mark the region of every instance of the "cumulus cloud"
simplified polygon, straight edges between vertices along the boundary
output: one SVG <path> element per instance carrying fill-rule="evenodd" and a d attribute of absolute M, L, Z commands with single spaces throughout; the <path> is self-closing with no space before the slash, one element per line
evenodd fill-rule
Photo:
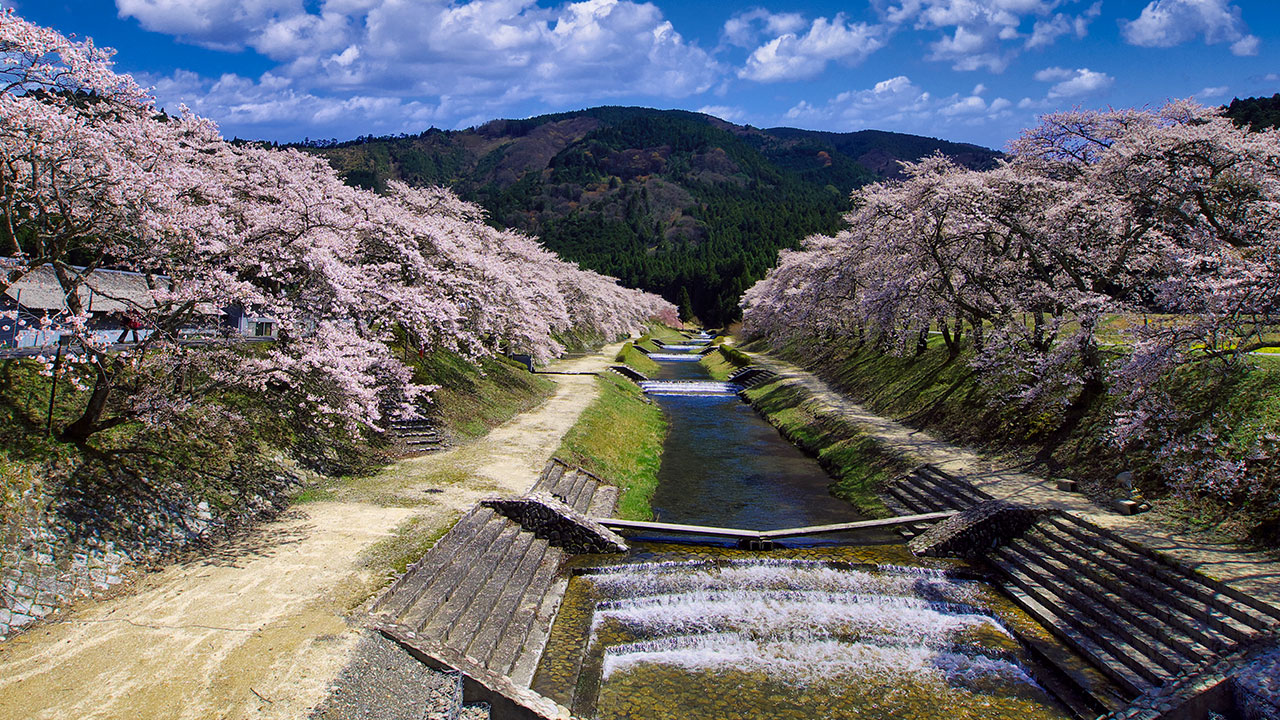
<path fill-rule="evenodd" d="M 737 73 L 741 78 L 764 82 L 802 79 L 822 73 L 829 61 L 840 61 L 853 66 L 886 44 L 883 28 L 863 23 L 851 23 L 840 13 L 832 20 L 821 18 L 815 19 L 804 34 L 785 33 L 756 48 L 749 56 L 744 67 Z"/>
<path fill-rule="evenodd" d="M 898 76 L 880 82 L 867 89 L 844 92 L 818 106 L 803 100 L 786 113 L 787 120 L 804 122 L 839 130 L 854 130 L 870 127 L 909 131 L 933 130 L 953 124 L 978 125 L 1010 117 L 1013 104 L 1000 96 L 988 102 L 981 95 L 987 91 L 981 84 L 968 96 L 935 97 L 905 76 Z"/>
<path fill-rule="evenodd" d="M 916 30 L 941 30 L 941 35 L 931 43 L 928 59 L 951 63 L 954 69 L 964 71 L 984 69 L 997 73 L 1006 69 L 1021 49 L 1043 48 L 1070 34 L 1080 39 L 1087 34 L 1089 23 L 1100 13 L 1101 3 L 1096 2 L 1077 14 L 1065 11 L 1075 3 L 1071 0 L 881 0 L 877 5 L 883 20 L 893 26 L 913 26 Z"/>
<path fill-rule="evenodd" d="M 1073 17 L 1063 13 L 1057 13 L 1048 18 L 1036 20 L 1033 26 L 1031 36 L 1026 40 L 1025 47 L 1029 49 L 1036 49 L 1050 46 L 1056 42 L 1058 38 L 1068 35 L 1074 35 L 1078 40 L 1087 36 L 1089 23 L 1101 13 L 1101 1 L 1090 6 L 1084 13 Z"/>
<path fill-rule="evenodd" d="M 115 0 L 120 18 L 133 17 L 147 30 L 176 36 L 186 41 L 206 47 L 221 50 L 237 50 L 256 46 L 257 37 L 277 23 L 292 21 L 306 14 L 301 0 Z"/>
<path fill-rule="evenodd" d="M 546 9 L 533 0 L 473 0 L 462 5 L 446 0 L 323 0 L 318 3 L 299 0 L 116 0 L 121 16 L 136 18 L 143 27 L 207 47 L 256 50 L 280 63 L 264 78 L 170 83 L 168 92 L 195 107 L 201 103 L 226 108 L 230 115 L 209 113 L 214 117 L 254 123 L 297 116 L 296 101 L 340 113 L 344 101 L 352 112 L 377 112 L 379 103 L 418 113 L 429 107 L 438 112 L 501 113 L 522 102 L 557 104 L 636 94 L 667 98 L 685 97 L 707 91 L 726 75 L 723 67 L 703 49 L 683 38 L 654 4 L 624 0 L 582 0 Z M 288 80 L 287 102 L 271 103 L 258 92 L 281 79 Z M 244 93 L 244 102 L 235 103 L 234 92 Z M 781 19 L 765 26 L 787 27 Z M 201 89 L 213 95 L 201 99 Z"/>
<path fill-rule="evenodd" d="M 1114 83 L 1115 79 L 1106 73 L 1093 71 L 1087 68 L 1069 69 L 1058 67 L 1049 67 L 1037 72 L 1034 76 L 1037 81 L 1055 83 L 1049 90 L 1047 97 L 1052 100 L 1085 96 L 1110 88 Z"/>
<path fill-rule="evenodd" d="M 1231 51 L 1237 55 L 1254 55 L 1258 53 L 1259 39 L 1249 33 L 1240 9 L 1228 0 L 1152 0 L 1135 20 L 1121 22 L 1122 33 L 1127 42 L 1141 47 L 1172 47 L 1202 36 L 1206 44 L 1229 43 Z"/>
<path fill-rule="evenodd" d="M 1208 99 L 1224 97 L 1230 92 L 1230 86 L 1223 86 L 1205 87 L 1194 95 L 1200 99 Z"/>
<path fill-rule="evenodd" d="M 726 44 L 746 48 L 755 47 L 761 36 L 776 37 L 784 34 L 798 32 L 808 24 L 803 15 L 798 13 L 773 13 L 761 7 L 732 16 L 723 26 L 722 37 Z"/>

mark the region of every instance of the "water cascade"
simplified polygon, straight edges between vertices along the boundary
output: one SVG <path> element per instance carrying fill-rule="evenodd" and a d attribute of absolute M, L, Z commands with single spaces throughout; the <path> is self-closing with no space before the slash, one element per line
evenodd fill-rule
<path fill-rule="evenodd" d="M 660 396 L 669 395 L 678 395 L 711 397 L 734 396 L 741 388 L 729 382 L 686 380 L 680 381 L 659 380 L 655 381 L 644 381 L 640 384 L 647 394 Z"/>
<path fill-rule="evenodd" d="M 657 361 L 676 362 L 696 362 L 700 360 L 701 356 L 695 353 L 649 353 L 648 357 L 653 360 Z"/>
<path fill-rule="evenodd" d="M 797 557 L 761 557 L 726 551 L 724 557 L 630 562 L 582 569 L 573 581 L 563 614 L 580 624 L 579 673 L 573 709 L 602 720 L 629 718 L 936 718 L 943 707 L 948 718 L 1015 718 L 1031 720 L 1064 718 L 1063 711 L 1033 679 L 1017 642 L 991 604 L 994 598 L 990 587 L 934 569 Z"/>

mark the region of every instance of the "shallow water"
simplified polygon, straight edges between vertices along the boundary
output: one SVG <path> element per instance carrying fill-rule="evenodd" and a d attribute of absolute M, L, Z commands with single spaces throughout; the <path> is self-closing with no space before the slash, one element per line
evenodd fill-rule
<path fill-rule="evenodd" d="M 730 550 L 708 551 L 640 543 L 630 558 L 594 558 L 607 566 L 583 568 L 573 577 L 534 686 L 585 716 L 607 720 L 663 718 L 940 718 L 1016 718 L 1020 720 L 1057 720 L 1067 715 L 1033 680 L 1009 625 L 1029 624 L 988 585 L 954 576 L 946 563 L 931 562 L 932 568 L 902 565 L 914 561 L 898 547 L 831 547 L 757 553 Z"/>
<path fill-rule="evenodd" d="M 849 504 L 830 495 L 831 479 L 818 463 L 789 442 L 736 395 L 737 388 L 711 379 L 707 370 L 692 353 L 693 362 L 681 360 L 660 363 L 660 371 L 655 380 L 642 384 L 665 412 L 669 426 L 658 477 L 659 483 L 652 502 L 656 520 L 664 522 L 763 530 L 853 521 L 863 519 Z M 867 540 L 887 541 L 893 538 L 883 533 Z"/>

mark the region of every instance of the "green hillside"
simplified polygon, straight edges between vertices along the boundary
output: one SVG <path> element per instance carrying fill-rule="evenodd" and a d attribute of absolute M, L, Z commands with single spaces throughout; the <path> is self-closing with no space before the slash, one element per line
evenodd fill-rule
<path fill-rule="evenodd" d="M 876 130 L 842 134 L 782 128 L 764 130 L 730 123 L 696 112 L 620 107 L 601 107 L 519 120 L 497 120 L 463 131 L 430 130 L 415 136 L 364 138 L 349 142 L 306 145 L 325 156 L 351 184 L 378 189 L 394 178 L 416 185 L 445 184 L 486 208 L 494 225 L 513 227 L 538 235 L 548 247 L 583 266 L 620 278 L 624 284 L 658 292 L 713 326 L 736 318 L 739 295 L 774 265 L 779 249 L 792 247 L 809 234 L 835 232 L 853 187 L 897 175 L 899 159 L 915 159 L 939 150 L 974 168 L 992 165 L 999 154 L 986 148 Z"/>
<path fill-rule="evenodd" d="M 1234 121 L 1237 126 L 1249 125 L 1251 130 L 1256 131 L 1280 128 L 1280 92 L 1271 97 L 1239 98 L 1233 99 L 1226 109 L 1226 115 Z"/>

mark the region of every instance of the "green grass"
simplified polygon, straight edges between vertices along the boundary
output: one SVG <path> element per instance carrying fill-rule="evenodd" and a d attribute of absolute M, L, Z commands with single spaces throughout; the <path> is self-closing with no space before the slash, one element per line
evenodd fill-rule
<path fill-rule="evenodd" d="M 439 517 L 427 514 L 412 517 L 395 528 L 392 535 L 376 543 L 364 551 L 361 564 L 379 578 L 392 578 L 405 572 L 409 565 L 421 558 L 434 544 L 456 524 L 458 517 L 457 513 L 443 523 Z"/>
<path fill-rule="evenodd" d="M 547 379 L 530 373 L 521 365 L 502 356 L 483 358 L 477 364 L 453 353 L 438 351 L 421 358 L 410 356 L 410 364 L 417 382 L 442 386 L 433 394 L 429 414 L 440 421 L 455 438 L 464 439 L 479 437 L 518 414 L 533 408 L 554 392 L 555 384 Z"/>
<path fill-rule="evenodd" d="M 687 340 L 686 336 L 679 331 L 671 327 L 655 323 L 651 323 L 648 327 L 648 331 L 644 337 L 655 339 L 668 344 L 681 343 Z"/>
<path fill-rule="evenodd" d="M 1207 431 L 1217 438 L 1213 453 L 1250 463 L 1251 483 L 1227 496 L 1189 493 L 1170 484 L 1171 473 L 1153 453 L 1153 448 L 1131 447 L 1121 451 L 1110 438 L 1119 398 L 1106 393 L 1087 407 L 1075 425 L 1066 425 L 1066 411 L 1075 395 L 1049 396 L 1037 404 L 1026 405 L 1008 400 L 1013 389 L 973 370 L 968 349 L 951 358 L 935 336 L 922 356 L 899 357 L 886 354 L 868 344 L 796 343 L 774 351 L 813 371 L 838 390 L 876 412 L 964 444 L 977 445 L 1017 463 L 1029 463 L 1035 472 L 1048 476 L 1075 478 L 1096 499 L 1116 497 L 1115 473 L 1125 469 L 1134 472 L 1137 485 L 1168 523 L 1211 530 L 1225 538 L 1273 546 L 1280 540 L 1280 472 L 1249 458 L 1266 457 L 1254 449 L 1260 446 L 1274 454 L 1280 432 L 1280 375 L 1273 356 L 1255 355 L 1236 372 L 1223 374 L 1210 364 L 1189 366 L 1160 382 L 1163 390 L 1174 397 L 1182 418 L 1179 432 L 1191 435 Z M 1185 467 L 1204 467 L 1205 458 L 1190 456 L 1181 461 Z M 1116 325 L 1128 318 L 1111 318 Z"/>
<path fill-rule="evenodd" d="M 602 375 L 599 379 L 600 395 L 582 414 L 578 421 L 566 435 L 556 455 L 570 464 L 579 466 L 622 488 L 616 515 L 621 519 L 644 520 L 652 518 L 651 499 L 656 488 L 663 443 L 667 429 L 666 419 L 659 408 L 647 400 L 639 388 L 625 379 Z"/>
<path fill-rule="evenodd" d="M 910 469 L 910 463 L 863 434 L 858 427 L 836 414 L 818 413 L 806 390 L 786 381 L 777 381 L 747 390 L 746 394 L 753 407 L 793 443 L 813 455 L 835 480 L 831 488 L 832 494 L 848 502 L 864 515 L 875 519 L 892 515 L 876 492 L 886 484 Z"/>
<path fill-rule="evenodd" d="M 721 345 L 714 351 L 703 356 L 700 361 L 714 379 L 724 381 L 730 375 L 737 370 L 752 364 L 751 358 L 745 353 L 734 348 Z"/>
<path fill-rule="evenodd" d="M 652 377 L 659 369 L 658 364 L 644 353 L 637 349 L 633 341 L 628 341 L 614 359 L 648 376 Z"/>

